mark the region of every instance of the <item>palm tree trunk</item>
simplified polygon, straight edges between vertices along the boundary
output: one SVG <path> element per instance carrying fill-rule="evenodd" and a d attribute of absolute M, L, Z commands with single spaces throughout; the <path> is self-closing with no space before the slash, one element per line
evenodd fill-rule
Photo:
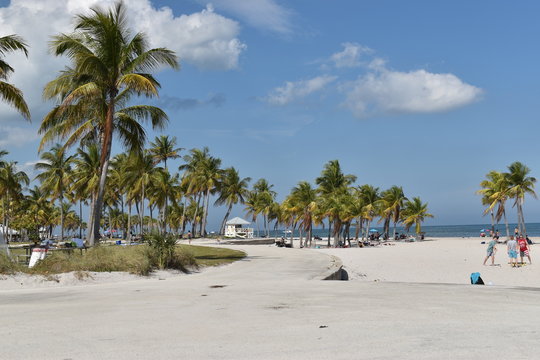
<path fill-rule="evenodd" d="M 228 207 L 227 211 L 224 218 L 223 219 L 222 224 L 221 222 L 220 233 L 222 235 L 224 235 L 224 233 L 226 222 L 228 218 L 229 217 L 232 210 L 232 203 L 230 203 Z"/>
<path fill-rule="evenodd" d="M 208 188 L 205 195 L 204 209 L 203 213 L 203 217 L 201 227 L 201 234 L 203 237 L 206 236 L 206 226 L 208 210 L 209 202 L 210 188 Z"/>
<path fill-rule="evenodd" d="M 126 239 L 129 245 L 130 243 L 131 245 L 131 201 L 128 201 L 128 216 L 126 234 Z"/>
<path fill-rule="evenodd" d="M 330 244 L 332 228 L 332 222 L 329 217 L 328 221 L 329 220 L 328 238 L 327 241 L 327 247 L 328 247 L 332 246 Z"/>
<path fill-rule="evenodd" d="M 524 218 L 523 207 L 522 208 L 523 203 L 521 200 L 519 204 L 519 209 L 518 209 L 521 215 L 522 227 L 522 233 L 521 233 L 524 237 L 527 234 L 526 229 L 525 222 Z"/>
<path fill-rule="evenodd" d="M 141 234 L 145 233 L 144 232 L 144 220 L 145 194 L 145 182 L 143 179 L 142 188 L 141 201 L 140 214 L 140 218 Z"/>
<path fill-rule="evenodd" d="M 112 240 L 113 238 L 113 234 L 112 217 L 112 207 L 109 207 L 109 211 L 108 215 L 109 221 L 109 239 Z"/>
<path fill-rule="evenodd" d="M 510 238 L 510 233 L 509 226 L 506 215 L 505 210 L 503 210 L 503 214 L 505 223 L 506 232 L 507 236 L 507 240 L 511 239 Z"/>
<path fill-rule="evenodd" d="M 151 233 L 154 229 L 153 211 L 153 205 L 149 205 L 150 220 L 149 225 Z"/>
<path fill-rule="evenodd" d="M 64 214 L 63 201 L 63 197 L 61 193 L 59 198 L 60 204 L 60 217 L 61 215 L 60 222 L 61 234 L 60 241 L 63 241 L 64 239 Z"/>
<path fill-rule="evenodd" d="M 79 229 L 79 238 L 82 239 L 82 199 L 80 199 L 79 202 L 79 222 L 80 220 Z"/>

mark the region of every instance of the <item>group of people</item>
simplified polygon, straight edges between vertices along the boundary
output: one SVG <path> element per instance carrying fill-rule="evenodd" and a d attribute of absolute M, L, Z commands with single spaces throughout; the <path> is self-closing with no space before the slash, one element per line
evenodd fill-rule
<path fill-rule="evenodd" d="M 529 245 L 531 242 L 526 235 L 525 237 L 517 232 L 515 232 L 515 236 L 511 237 L 506 243 L 507 251 L 510 261 L 510 265 L 513 267 L 517 267 L 520 264 L 524 264 L 523 260 L 525 256 L 529 259 L 529 264 L 532 264 L 530 253 L 530 247 Z M 496 245 L 497 245 L 499 237 L 497 232 L 492 238 L 492 240 L 488 243 L 487 254 L 483 263 L 485 265 L 489 258 L 491 257 L 491 265 L 494 265 L 494 260 L 497 249 Z M 518 253 L 521 261 L 518 265 L 517 261 Z"/>

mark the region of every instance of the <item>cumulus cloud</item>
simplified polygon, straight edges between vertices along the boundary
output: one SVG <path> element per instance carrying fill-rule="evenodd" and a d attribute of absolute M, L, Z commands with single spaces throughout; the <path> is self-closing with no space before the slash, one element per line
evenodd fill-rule
<path fill-rule="evenodd" d="M 357 67 L 361 65 L 360 59 L 362 55 L 366 54 L 370 54 L 374 51 L 367 47 L 360 45 L 356 43 L 343 43 L 342 46 L 344 47 L 343 51 L 335 53 L 330 56 L 330 61 L 338 68 Z"/>
<path fill-rule="evenodd" d="M 3 149 L 8 150 L 12 147 L 16 147 L 20 148 L 40 138 L 39 137 L 35 129 L 25 128 L 13 126 L 0 126 L 0 148 Z"/>
<path fill-rule="evenodd" d="M 360 77 L 355 81 L 347 83 L 342 89 L 346 92 L 346 99 L 343 105 L 350 109 L 356 117 L 363 118 L 375 115 L 397 113 L 428 113 L 445 111 L 464 106 L 478 100 L 482 93 L 482 89 L 466 83 L 453 74 L 445 74 L 431 73 L 425 70 L 419 70 L 407 72 L 402 72 L 384 69 L 368 73 Z"/>
<path fill-rule="evenodd" d="M 252 26 L 258 28 L 282 34 L 288 34 L 292 32 L 291 18 L 292 12 L 288 9 L 280 5 L 275 0 L 252 0 L 248 1 L 242 0 L 214 0 L 210 2 L 219 10 L 222 10 L 240 18 Z M 206 0 L 199 0 L 199 3 L 206 3 Z"/>
<path fill-rule="evenodd" d="M 275 89 L 266 97 L 266 101 L 274 105 L 285 105 L 291 102 L 305 97 L 315 92 L 322 90 L 330 83 L 337 79 L 335 76 L 323 75 L 307 80 L 303 80 L 295 82 L 286 82 L 284 86 Z"/>
<path fill-rule="evenodd" d="M 209 6 L 199 12 L 175 16 L 169 7 L 155 8 L 149 0 L 131 0 L 126 3 L 131 27 L 135 31 L 143 31 L 149 36 L 150 47 L 167 47 L 175 51 L 180 58 L 181 63 L 190 63 L 202 69 L 228 70 L 238 67 L 239 57 L 246 47 L 238 38 L 240 28 L 238 23 L 217 13 Z M 28 60 L 21 54 L 8 55 L 6 60 L 16 69 L 10 81 L 22 90 L 28 103 L 32 105 L 32 114 L 36 113 L 36 104 L 41 104 L 41 93 L 44 84 L 56 76 L 59 70 L 63 68 L 66 60 L 48 54 L 48 44 L 52 35 L 73 30 L 73 15 L 83 12 L 88 12 L 89 8 L 97 5 L 106 8 L 114 4 L 116 0 L 12 0 L 7 7 L 0 7 L 0 36 L 14 33 L 23 37 L 29 45 L 30 51 Z M 15 118 L 15 111 L 0 102 L 0 119 Z"/>

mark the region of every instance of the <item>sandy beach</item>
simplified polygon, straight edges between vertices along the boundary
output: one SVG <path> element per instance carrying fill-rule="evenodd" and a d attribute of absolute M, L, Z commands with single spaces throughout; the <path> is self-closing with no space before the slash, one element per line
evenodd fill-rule
<path fill-rule="evenodd" d="M 539 288 L 535 288 L 536 264 L 513 270 L 508 265 L 501 249 L 497 261 L 502 266 L 486 267 L 481 266 L 485 250 L 479 239 L 438 239 L 438 240 L 359 249 L 291 249 L 265 245 L 238 245 L 229 247 L 246 251 L 247 257 L 230 265 L 206 270 L 192 275 L 161 278 L 88 281 L 75 286 L 69 282 L 52 287 L 39 287 L 30 283 L 23 288 L 7 290 L 0 285 L 0 316 L 9 326 L 0 328 L 0 335 L 4 340 L 2 357 L 13 359 L 160 359 L 171 358 L 194 359 L 446 359 L 480 359 L 509 358 L 534 359 L 540 350 L 538 342 L 527 340 L 527 347 L 516 341 L 501 343 L 502 334 L 509 333 L 525 339 L 535 338 L 540 331 Z M 351 276 L 351 281 L 321 281 L 323 277 L 341 264 L 334 256 L 339 256 Z M 471 286 L 468 279 L 470 271 L 481 271 L 485 280 L 493 282 L 496 286 Z M 505 282 L 511 285 L 521 284 L 528 287 L 504 286 Z M 29 329 L 37 336 L 29 336 Z"/>
<path fill-rule="evenodd" d="M 470 284 L 470 273 L 479 271 L 486 284 L 496 285 L 540 287 L 540 245 L 531 245 L 530 255 L 534 264 L 530 265 L 525 257 L 526 265 L 518 268 L 512 268 L 508 263 L 508 258 L 505 244 L 498 244 L 494 266 L 483 266 L 487 244 L 480 244 L 487 239 L 479 238 L 448 238 L 430 239 L 420 242 L 390 242 L 386 245 L 363 248 L 320 249 L 316 251 L 340 257 L 351 280 L 423 283 L 437 283 Z"/>

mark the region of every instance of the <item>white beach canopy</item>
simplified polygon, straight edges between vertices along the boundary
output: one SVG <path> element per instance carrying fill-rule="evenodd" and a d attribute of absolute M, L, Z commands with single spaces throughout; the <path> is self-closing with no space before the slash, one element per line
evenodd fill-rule
<path fill-rule="evenodd" d="M 239 217 L 236 217 L 226 222 L 227 225 L 247 225 L 251 224 L 251 223 Z"/>

